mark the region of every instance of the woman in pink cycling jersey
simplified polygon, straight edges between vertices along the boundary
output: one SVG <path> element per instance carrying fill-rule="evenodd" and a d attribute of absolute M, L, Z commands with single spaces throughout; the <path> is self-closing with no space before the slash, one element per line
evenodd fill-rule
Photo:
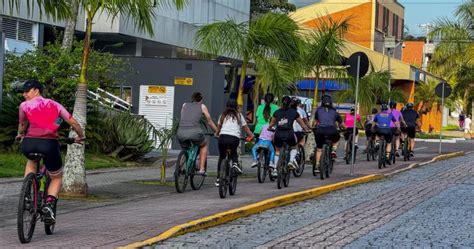
<path fill-rule="evenodd" d="M 361 121 L 361 117 L 359 114 L 355 115 L 355 107 L 356 106 L 352 105 L 350 111 L 350 113 L 345 114 L 345 122 L 346 130 L 344 133 L 344 137 L 346 141 L 348 141 L 349 137 L 352 136 L 354 125 L 360 124 L 358 125 L 360 126 L 356 126 L 356 130 L 355 145 L 357 149 L 358 147 L 358 137 L 359 139 L 358 132 L 358 128 L 359 127 L 363 127 Z M 346 151 L 347 149 L 348 143 L 346 142 L 345 149 Z M 358 123 L 355 123 L 354 119 L 356 119 Z"/>
<path fill-rule="evenodd" d="M 78 135 L 75 139 L 80 144 L 84 138 L 84 133 L 82 128 L 67 110 L 60 104 L 50 99 L 42 97 L 43 86 L 38 80 L 30 80 L 24 83 L 22 90 L 25 101 L 20 104 L 19 111 L 19 123 L 17 140 L 23 138 L 21 145 L 21 151 L 27 158 L 30 153 L 39 153 L 44 155 L 44 163 L 51 180 L 48 190 L 48 196 L 43 211 L 46 215 L 46 219 L 50 219 L 53 223 L 55 219 L 52 209 L 52 207 L 57 200 L 62 181 L 62 163 L 58 138 L 58 130 L 63 120 L 67 122 Z M 36 171 L 36 161 L 29 159 L 26 165 L 25 172 L 25 176 Z"/>

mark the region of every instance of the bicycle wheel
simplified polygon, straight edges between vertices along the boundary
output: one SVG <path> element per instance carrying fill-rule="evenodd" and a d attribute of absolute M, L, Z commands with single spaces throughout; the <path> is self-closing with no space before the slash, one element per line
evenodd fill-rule
<path fill-rule="evenodd" d="M 369 162 L 371 157 L 372 151 L 372 142 L 370 139 L 367 144 L 366 153 L 367 162 L 368 160 Z"/>
<path fill-rule="evenodd" d="M 196 174 L 199 170 L 199 158 L 197 158 L 194 163 L 193 172 L 194 173 L 190 174 L 190 184 L 193 190 L 199 190 L 202 186 L 205 180 L 206 176 L 202 175 Z M 205 168 L 207 171 L 207 159 L 205 162 Z"/>
<path fill-rule="evenodd" d="M 282 188 L 283 184 L 283 172 L 284 162 L 282 162 L 286 159 L 282 156 L 278 161 L 277 166 L 277 175 L 278 173 L 277 180 L 277 188 L 280 189 Z"/>
<path fill-rule="evenodd" d="M 382 137 L 382 141 L 380 142 L 380 146 L 378 152 L 379 152 L 378 159 L 378 168 L 381 169 L 385 160 L 385 142 Z"/>
<path fill-rule="evenodd" d="M 288 187 L 289 185 L 289 181 L 291 172 L 290 172 L 287 160 L 285 160 L 284 163 L 282 170 L 283 174 L 283 183 L 284 187 Z"/>
<path fill-rule="evenodd" d="M 305 155 L 304 146 L 298 144 L 298 151 L 299 157 L 297 161 L 298 161 L 298 168 L 292 172 L 295 177 L 300 177 L 303 173 L 305 165 Z"/>
<path fill-rule="evenodd" d="M 319 163 L 320 169 L 320 179 L 323 180 L 325 175 L 326 169 L 326 160 L 328 148 L 329 147 L 325 144 L 324 144 L 321 152 L 320 165 Z"/>
<path fill-rule="evenodd" d="M 227 158 L 223 159 L 220 166 L 219 179 L 219 194 L 220 198 L 226 198 L 227 191 L 229 182 L 228 179 L 229 162 Z"/>
<path fill-rule="evenodd" d="M 45 222 L 44 225 L 45 232 L 47 235 L 51 235 L 54 233 L 55 225 L 57 223 L 50 224 Z M 49 186 L 51 180 L 49 176 L 50 175 L 45 175 L 46 179 L 45 190 L 43 199 L 46 200 L 46 199 L 48 195 L 47 190 Z M 56 214 L 57 200 L 56 200 L 53 206 L 53 213 L 55 218 L 57 218 Z"/>
<path fill-rule="evenodd" d="M 37 206 L 38 201 L 37 190 L 36 175 L 33 173 L 29 173 L 23 181 L 23 185 L 21 190 L 18 208 L 17 219 L 17 228 L 19 239 L 21 243 L 29 243 L 33 235 L 38 215 Z"/>
<path fill-rule="evenodd" d="M 329 178 L 330 174 L 332 171 L 331 167 L 332 167 L 333 158 L 331 157 L 330 148 L 329 146 L 327 149 L 327 150 L 325 162 L 326 163 L 325 168 L 325 172 L 326 178 Z"/>
<path fill-rule="evenodd" d="M 188 176 L 187 170 L 186 167 L 188 157 L 187 152 L 183 150 L 179 154 L 177 159 L 175 171 L 174 173 L 175 187 L 178 193 L 183 193 L 185 190 L 187 184 Z"/>
<path fill-rule="evenodd" d="M 394 164 L 396 163 L 396 158 L 395 153 L 396 149 L 395 151 L 396 147 L 396 143 L 394 140 L 392 143 L 391 158 L 392 156 L 391 160 L 392 159 L 391 161 L 393 165 Z"/>
<path fill-rule="evenodd" d="M 266 158 L 265 153 L 261 150 L 257 156 L 257 178 L 259 183 L 264 183 L 265 181 L 266 176 L 267 172 Z"/>
<path fill-rule="evenodd" d="M 317 161 L 316 156 L 317 150 L 315 149 L 313 158 L 312 163 L 312 172 L 313 176 L 316 176 L 317 175 L 316 170 L 318 170 L 317 167 L 317 163 L 316 159 Z"/>
<path fill-rule="evenodd" d="M 231 168 L 229 174 L 229 194 L 231 195 L 235 195 L 236 191 L 237 185 L 238 174 L 234 168 Z"/>
<path fill-rule="evenodd" d="M 346 147 L 345 156 L 345 160 L 346 164 L 350 164 L 352 155 L 351 156 L 352 148 L 352 137 L 351 135 L 348 139 Z"/>

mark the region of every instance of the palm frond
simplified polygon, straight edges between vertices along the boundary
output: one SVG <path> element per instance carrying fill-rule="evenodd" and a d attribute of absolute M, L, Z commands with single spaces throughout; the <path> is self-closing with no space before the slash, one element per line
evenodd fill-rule
<path fill-rule="evenodd" d="M 26 4 L 27 14 L 30 15 L 34 12 L 31 12 L 37 7 L 39 11 L 40 17 L 45 16 L 54 20 L 54 21 L 59 20 L 64 20 L 71 17 L 72 13 L 67 0 L 35 0 L 37 1 L 29 0 L 8 0 L 8 4 L 10 13 L 14 11 L 19 12 L 20 8 L 24 8 L 26 7 L 22 4 Z M 6 7 L 5 6 L 5 0 L 1 0 L 2 8 Z"/>

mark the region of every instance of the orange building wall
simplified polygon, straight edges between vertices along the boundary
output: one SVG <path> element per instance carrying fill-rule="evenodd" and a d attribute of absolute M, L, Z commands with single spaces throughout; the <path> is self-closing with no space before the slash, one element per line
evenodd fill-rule
<path fill-rule="evenodd" d="M 349 17 L 349 24 L 350 26 L 346 35 L 345 38 L 347 40 L 365 47 L 371 49 L 372 31 L 372 2 L 361 4 L 361 5 L 338 12 L 330 14 L 331 18 L 336 21 L 342 20 Z M 312 28 L 317 28 L 320 21 L 325 21 L 329 18 L 325 16 L 323 17 L 303 23 Z"/>
<path fill-rule="evenodd" d="M 441 110 L 438 110 L 438 108 L 437 104 L 434 104 L 430 112 L 426 113 L 428 114 L 421 115 L 421 119 L 422 128 L 421 126 L 422 131 L 428 133 L 429 131 L 430 126 L 434 129 L 433 132 L 439 132 L 441 127 Z"/>
<path fill-rule="evenodd" d="M 424 42 L 422 41 L 406 41 L 404 42 L 405 46 L 402 50 L 402 61 L 403 61 L 412 65 L 414 65 L 417 67 L 421 67 L 423 60 L 423 48 Z"/>
<path fill-rule="evenodd" d="M 406 97 L 407 97 L 407 102 L 414 102 L 415 84 L 413 81 L 398 81 L 393 84 L 392 85 L 399 89 L 400 89 L 404 92 Z"/>

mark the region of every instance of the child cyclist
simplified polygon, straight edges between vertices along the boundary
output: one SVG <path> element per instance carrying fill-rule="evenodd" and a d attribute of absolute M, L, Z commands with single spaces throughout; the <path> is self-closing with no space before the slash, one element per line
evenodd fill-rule
<path fill-rule="evenodd" d="M 258 142 L 253 146 L 252 151 L 253 162 L 251 167 L 253 168 L 257 166 L 257 151 L 259 148 L 263 148 L 268 149 L 269 153 L 269 165 L 271 169 L 271 172 L 272 176 L 276 177 L 277 173 L 274 161 L 275 155 L 275 151 L 272 143 L 274 134 L 274 132 L 268 129 L 269 125 L 267 124 L 263 126 L 262 127 Z"/>

